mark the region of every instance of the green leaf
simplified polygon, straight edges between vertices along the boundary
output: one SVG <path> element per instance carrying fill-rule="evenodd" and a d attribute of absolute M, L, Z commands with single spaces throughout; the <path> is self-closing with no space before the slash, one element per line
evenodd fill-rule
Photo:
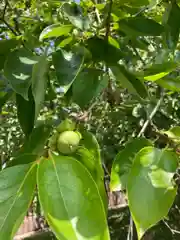
<path fill-rule="evenodd" d="M 109 64 L 116 63 L 121 59 L 124 57 L 124 53 L 120 52 L 122 51 L 105 40 L 101 38 L 95 37 L 92 38 L 88 39 L 86 43 L 87 45 L 88 50 L 90 51 L 92 55 L 93 61 L 101 61 L 105 62 Z"/>
<path fill-rule="evenodd" d="M 119 42 L 114 38 L 110 36 L 108 38 L 108 42 L 113 46 L 119 49 L 120 47 Z"/>
<path fill-rule="evenodd" d="M 9 82 L 9 83 L 15 92 L 21 95 L 24 99 L 28 101 L 28 92 L 31 82 L 32 73 L 33 65 L 38 62 L 37 61 L 37 57 L 35 57 L 32 53 L 25 49 L 21 49 L 13 51 L 9 54 L 7 60 L 5 64 L 4 73 L 5 76 Z"/>
<path fill-rule="evenodd" d="M 95 98 L 107 87 L 108 83 L 108 79 L 104 76 L 102 71 L 97 69 L 90 69 L 86 68 L 78 75 L 72 86 L 73 97 L 72 98 L 74 102 L 75 102 L 82 108 L 86 107 L 90 102 L 93 98 Z"/>
<path fill-rule="evenodd" d="M 13 39 L 1 40 L 0 41 L 0 70 L 4 68 L 4 65 L 7 57 L 10 51 L 17 47 L 20 43 L 20 39 L 16 38 L 11 38 Z"/>
<path fill-rule="evenodd" d="M 81 130 L 81 135 L 82 137 L 80 143 L 80 147 L 75 154 L 75 156 L 88 170 L 91 174 L 98 187 L 104 206 L 105 212 L 107 212 L 108 203 L 107 200 L 107 196 L 104 183 L 104 171 L 102 165 L 101 157 L 100 152 L 100 147 L 96 138 L 95 135 L 90 132 L 85 130 Z"/>
<path fill-rule="evenodd" d="M 100 174 L 100 176 L 104 176 L 104 171 L 103 171 L 101 158 L 100 151 L 100 147 L 96 138 L 95 135 L 88 131 L 84 130 L 81 131 L 82 138 L 80 142 L 80 145 L 86 148 L 90 153 L 92 155 L 96 165 L 97 171 L 98 169 L 98 174 Z"/>
<path fill-rule="evenodd" d="M 172 2 L 172 3 L 168 5 L 167 9 L 169 12 L 167 21 L 166 26 L 165 39 L 167 44 L 170 49 L 175 49 L 177 44 L 179 40 L 180 26 L 179 27 L 180 15 L 180 9 L 176 2 Z"/>
<path fill-rule="evenodd" d="M 35 128 L 34 128 L 28 139 L 25 142 L 21 148 L 15 155 L 16 157 L 20 155 L 27 154 L 34 154 L 40 156 L 41 156 L 44 151 L 44 148 L 47 141 L 50 135 L 52 128 L 52 126 L 47 125 L 43 124 L 39 126 Z"/>
<path fill-rule="evenodd" d="M 84 147 L 79 147 L 73 156 L 85 166 L 93 178 L 95 182 L 96 183 L 102 200 L 104 205 L 105 212 L 107 212 L 108 206 L 108 200 L 106 192 L 104 183 L 104 179 L 101 166 L 99 166 L 99 159 L 95 158 L 91 152 L 87 149 Z"/>
<path fill-rule="evenodd" d="M 177 167 L 178 167 L 178 160 L 175 153 L 167 150 L 162 150 L 151 147 L 146 147 L 139 152 L 136 156 L 130 173 L 128 179 L 128 187 L 127 185 L 129 205 L 132 216 L 135 223 L 139 239 L 142 237 L 146 230 L 153 226 L 167 215 L 170 208 L 175 198 L 177 189 L 174 185 L 172 180 Z"/>
<path fill-rule="evenodd" d="M 35 104 L 35 120 L 36 120 L 39 114 L 41 108 L 44 101 L 47 84 L 47 78 L 48 62 L 46 58 L 46 56 L 41 56 L 39 59 L 38 63 L 37 63 L 33 66 L 32 79 L 32 93 L 34 98 Z"/>
<path fill-rule="evenodd" d="M 123 5 L 131 7 L 138 7 L 145 6 L 149 4 L 149 0 L 119 0 L 118 3 L 119 4 L 123 6 Z"/>
<path fill-rule="evenodd" d="M 160 36 L 164 31 L 164 27 L 155 21 L 151 19 L 142 16 L 139 16 L 135 17 L 131 17 L 123 19 L 119 21 L 119 28 L 120 30 L 128 35 L 133 36 Z"/>
<path fill-rule="evenodd" d="M 13 49 L 17 47 L 20 43 L 20 39 L 16 38 L 11 38 L 13 39 L 0 40 L 0 55 L 3 55 L 8 53 Z"/>
<path fill-rule="evenodd" d="M 138 95 L 142 98 L 146 98 L 148 95 L 147 90 L 145 86 L 141 80 L 139 79 L 134 75 L 125 69 L 125 67 L 121 65 L 115 65 L 117 66 L 112 66 L 110 67 L 113 73 L 117 80 L 118 81 L 131 92 Z"/>
<path fill-rule="evenodd" d="M 57 47 L 63 48 L 70 44 L 73 40 L 73 39 L 72 35 L 71 37 L 66 38 L 59 43 L 57 43 Z"/>
<path fill-rule="evenodd" d="M 140 150 L 146 146 L 152 146 L 151 142 L 144 138 L 139 138 L 132 140 L 128 143 L 126 145 L 124 149 L 117 154 L 114 160 L 112 168 L 111 173 L 110 187 L 111 191 L 118 191 L 126 189 L 127 185 L 128 176 L 132 166 L 134 157 Z"/>
<path fill-rule="evenodd" d="M 97 187 L 92 177 L 83 165 L 75 159 L 73 158 L 62 156 L 51 155 L 48 159 L 42 159 L 39 165 L 37 179 L 38 177 L 38 186 L 40 202 L 47 220 L 51 228 L 58 239 L 77 239 L 110 240 L 103 204 Z"/>
<path fill-rule="evenodd" d="M 11 90 L 6 93 L 4 91 L 2 96 L 0 96 L 0 113 L 2 109 L 2 108 L 6 103 L 12 96 L 13 95 L 13 91 Z"/>
<path fill-rule="evenodd" d="M 163 87 L 164 88 L 165 88 L 171 91 L 179 92 L 180 90 L 180 77 L 174 78 L 175 77 L 169 78 L 171 77 L 166 77 L 161 79 L 160 79 L 156 81 L 156 83 Z"/>
<path fill-rule="evenodd" d="M 180 143 L 180 126 L 176 126 L 171 128 L 167 131 L 162 132 L 165 134 L 175 142 Z"/>
<path fill-rule="evenodd" d="M 0 172 L 0 239 L 4 239 L 9 240 L 13 239 L 13 238 L 25 216 L 32 199 L 35 188 L 36 180 L 36 164 L 32 165 L 32 164 L 17 166 L 5 169 Z"/>
<path fill-rule="evenodd" d="M 34 127 L 35 108 L 34 100 L 32 95 L 31 88 L 29 90 L 29 99 L 27 102 L 21 95 L 17 94 L 16 93 L 16 97 L 17 113 L 19 121 L 20 124 L 23 131 L 27 137 L 29 136 L 32 131 Z"/>
<path fill-rule="evenodd" d="M 153 65 L 149 67 L 144 69 L 142 75 L 143 75 L 145 80 L 152 81 L 156 81 L 162 78 L 170 73 L 178 67 L 178 64 L 174 62 L 165 62 L 161 64 L 153 64 Z"/>
<path fill-rule="evenodd" d="M 59 24 L 54 24 L 49 26 L 44 29 L 40 35 L 39 40 L 42 41 L 44 39 L 55 37 L 66 36 L 70 33 L 72 29 L 72 25 L 62 25 L 58 23 Z"/>
<path fill-rule="evenodd" d="M 34 162 L 38 159 L 38 156 L 34 154 L 23 154 L 15 158 L 8 162 L 6 169 L 7 168 L 12 167 L 18 165 L 23 165 L 28 164 Z"/>
<path fill-rule="evenodd" d="M 76 78 L 80 71 L 82 66 L 83 60 L 82 58 L 72 53 L 64 52 L 66 51 L 59 50 L 53 54 L 53 63 L 55 68 L 57 79 L 61 87 L 62 87 L 63 93 L 66 93 L 69 89 L 73 82 Z"/>
<path fill-rule="evenodd" d="M 81 9 L 78 5 L 74 3 L 70 4 L 68 3 L 64 3 L 63 8 L 65 14 L 68 18 L 71 23 L 76 27 L 82 30 L 88 30 L 90 26 L 90 21 L 88 17 L 89 16 L 84 16 Z"/>

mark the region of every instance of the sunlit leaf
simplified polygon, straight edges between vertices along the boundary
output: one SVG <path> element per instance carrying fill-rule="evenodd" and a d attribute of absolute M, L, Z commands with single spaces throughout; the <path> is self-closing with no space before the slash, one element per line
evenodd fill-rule
<path fill-rule="evenodd" d="M 125 148 L 117 154 L 114 160 L 111 172 L 111 178 L 110 185 L 111 191 L 119 191 L 125 189 L 126 189 L 127 185 L 128 176 L 132 166 L 135 155 L 143 148 L 146 146 L 148 146 L 152 145 L 150 141 L 144 138 L 138 138 L 136 139 L 135 139 L 126 144 Z"/>
<path fill-rule="evenodd" d="M 135 223 L 139 239 L 142 237 L 146 230 L 153 226 L 167 215 L 169 210 L 172 205 L 175 198 L 177 189 L 173 183 L 173 177 L 178 166 L 178 160 L 175 153 L 167 150 L 161 150 L 156 148 L 150 147 L 146 147 L 139 152 L 136 156 L 128 178 L 128 195 L 129 205 L 132 216 Z"/>
<path fill-rule="evenodd" d="M 0 239 L 4 239 L 9 240 L 13 239 L 14 236 L 23 220 L 24 216 L 26 215 L 27 211 L 32 199 L 35 188 L 36 180 L 36 165 L 28 164 L 19 166 L 11 167 L 1 171 L 0 174 Z"/>
<path fill-rule="evenodd" d="M 28 100 L 28 91 L 31 83 L 32 71 L 34 64 L 36 64 L 38 60 L 36 56 L 35 56 L 29 51 L 25 49 L 20 49 L 14 51 L 9 54 L 7 60 L 5 64 L 4 72 L 5 76 L 9 82 L 14 91 L 19 94 L 26 100 Z"/>
<path fill-rule="evenodd" d="M 72 25 L 62 25 L 58 23 L 59 24 L 54 24 L 49 26 L 44 29 L 40 35 L 39 40 L 42 41 L 44 39 L 55 37 L 66 36 L 69 34 L 72 29 Z"/>
<path fill-rule="evenodd" d="M 180 126 L 176 126 L 171 128 L 167 131 L 162 132 L 164 133 L 171 139 L 175 142 L 180 143 Z"/>
<path fill-rule="evenodd" d="M 167 77 L 160 79 L 156 81 L 156 83 L 163 87 L 164 88 L 165 88 L 171 91 L 179 92 L 180 90 L 180 80 L 179 76 L 178 78 L 170 77 L 172 78 L 168 77 Z"/>
<path fill-rule="evenodd" d="M 161 79 L 166 76 L 170 73 L 177 68 L 178 64 L 174 62 L 165 62 L 167 63 L 158 64 L 154 64 L 148 68 L 145 68 L 143 71 L 142 75 L 143 75 L 145 80 L 152 81 L 156 81 L 160 79 Z"/>
<path fill-rule="evenodd" d="M 71 239 L 76 240 L 80 239 L 85 240 L 85 239 L 100 240 L 110 240 L 103 204 L 97 187 L 92 177 L 83 165 L 75 159 L 73 158 L 62 156 L 56 156 L 51 154 L 48 159 L 42 159 L 39 165 L 38 172 L 38 187 L 40 202 L 47 220 L 51 228 L 58 239 Z"/>
<path fill-rule="evenodd" d="M 63 6 L 63 9 L 65 14 L 73 25 L 82 30 L 88 30 L 90 26 L 90 18 L 89 20 L 88 16 L 84 16 L 80 7 L 74 3 L 70 4 L 69 3 L 65 3 Z"/>
<path fill-rule="evenodd" d="M 83 63 L 83 59 L 79 56 L 75 55 L 76 54 L 66 52 L 61 50 L 59 50 L 53 54 L 53 63 L 55 68 L 57 79 L 59 83 L 63 93 L 66 93 L 78 75 L 81 69 L 82 63 Z"/>

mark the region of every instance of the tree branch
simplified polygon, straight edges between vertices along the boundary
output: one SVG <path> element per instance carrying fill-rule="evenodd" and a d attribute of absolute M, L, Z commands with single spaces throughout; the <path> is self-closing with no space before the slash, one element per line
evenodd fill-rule
<path fill-rule="evenodd" d="M 6 0 L 5 2 L 5 6 L 3 10 L 2 20 L 3 18 L 4 20 L 4 18 L 8 4 L 8 1 Z"/>
<path fill-rule="evenodd" d="M 18 34 L 10 24 L 5 20 L 5 16 L 8 4 L 9 4 L 8 1 L 9 0 L 5 0 L 5 5 L 3 11 L 2 17 L 0 17 L 0 19 L 8 28 L 15 36 L 18 36 Z"/>
<path fill-rule="evenodd" d="M 111 14 L 112 10 L 113 0 L 110 0 L 109 3 L 109 8 L 106 24 L 106 31 L 105 40 L 108 41 L 108 39 L 110 31 L 110 26 Z"/>
<path fill-rule="evenodd" d="M 4 19 L 0 18 L 0 19 L 8 28 L 15 36 L 18 36 L 18 34 L 8 22 Z"/>

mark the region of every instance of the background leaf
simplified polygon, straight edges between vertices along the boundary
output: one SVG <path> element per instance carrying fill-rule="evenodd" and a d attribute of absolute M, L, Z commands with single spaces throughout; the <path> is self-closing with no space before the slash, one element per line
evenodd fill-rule
<path fill-rule="evenodd" d="M 157 36 L 161 35 L 164 31 L 164 27 L 152 19 L 144 17 L 145 16 L 139 16 L 135 17 L 131 17 L 123 19 L 119 21 L 119 29 L 128 35 L 133 36 Z"/>
<path fill-rule="evenodd" d="M 113 73 L 117 80 L 118 81 L 131 92 L 138 95 L 143 98 L 146 98 L 148 95 L 146 88 L 142 81 L 139 79 L 134 75 L 125 69 L 124 66 L 120 65 L 115 65 L 117 66 L 112 66 L 110 67 Z"/>
<path fill-rule="evenodd" d="M 47 84 L 47 80 L 48 62 L 45 56 L 41 56 L 39 59 L 38 63 L 37 63 L 33 66 L 32 79 L 32 93 L 34 98 L 35 104 L 35 120 L 36 120 L 39 114 L 41 108 L 44 101 Z"/>
<path fill-rule="evenodd" d="M 156 81 L 160 79 L 161 79 L 166 76 L 173 71 L 178 67 L 178 64 L 175 62 L 164 62 L 161 64 L 153 64 L 152 66 L 145 68 L 144 67 L 143 73 L 144 79 L 150 81 Z"/>
<path fill-rule="evenodd" d="M 44 39 L 55 37 L 66 36 L 69 34 L 72 29 L 72 25 L 62 25 L 58 23 L 59 24 L 54 24 L 49 26 L 44 29 L 40 35 L 39 40 L 42 41 Z"/>
<path fill-rule="evenodd" d="M 88 17 L 89 16 L 84 16 L 83 12 L 82 14 L 82 9 L 78 5 L 74 3 L 70 4 L 69 3 L 65 3 L 63 6 L 63 9 L 65 14 L 68 18 L 71 23 L 78 28 L 82 30 L 88 30 L 90 26 L 90 21 Z"/>
<path fill-rule="evenodd" d="M 23 154 L 11 160 L 8 164 L 6 168 L 11 167 L 18 165 L 23 165 L 28 164 L 34 162 L 38 159 L 38 155 L 32 154 Z"/>
<path fill-rule="evenodd" d="M 176 142 L 180 143 L 180 126 L 176 126 L 171 128 L 167 131 L 164 131 L 165 134 L 171 139 L 175 142 Z"/>
<path fill-rule="evenodd" d="M 103 39 L 98 37 L 91 37 L 93 38 L 89 38 L 86 43 L 87 45 L 88 50 L 90 51 L 92 55 L 93 61 L 102 61 L 107 63 L 108 64 L 116 63 L 121 59 L 123 58 L 125 54 L 119 49 L 116 47 L 112 45 Z"/>
<path fill-rule="evenodd" d="M 167 6 L 169 12 L 167 21 L 166 26 L 166 35 L 165 33 L 166 38 L 166 42 L 169 48 L 174 50 L 179 40 L 180 27 L 178 23 L 179 23 L 180 19 L 180 9 L 177 3 L 175 2 L 173 2 L 169 4 L 168 7 Z"/>
<path fill-rule="evenodd" d="M 83 165 L 75 159 L 69 157 L 52 155 L 47 159 L 42 159 L 38 169 L 38 186 L 40 201 L 47 220 L 58 239 L 82 239 L 102 240 L 109 239 L 109 236 L 106 218 L 102 202 L 96 185 L 91 176 Z"/>
<path fill-rule="evenodd" d="M 20 150 L 15 154 L 16 157 L 23 154 L 34 154 L 39 156 L 43 153 L 45 145 L 50 135 L 51 129 L 52 131 L 52 126 L 44 124 L 41 124 L 41 125 L 33 129 L 33 130 L 29 137 L 24 143 Z"/>
<path fill-rule="evenodd" d="M 24 99 L 28 101 L 28 92 L 31 82 L 32 73 L 33 65 L 38 62 L 37 61 L 37 57 L 35 57 L 32 53 L 25 49 L 21 49 L 13 51 L 9 54 L 7 60 L 5 64 L 4 72 L 5 76 L 13 89 L 16 93 L 20 94 Z"/>
<path fill-rule="evenodd" d="M 143 236 L 144 232 L 166 216 L 175 198 L 177 189 L 174 185 L 172 180 L 175 172 L 178 165 L 178 160 L 176 156 L 173 152 L 166 150 L 161 150 L 151 147 L 146 147 L 139 152 L 136 156 L 128 180 L 128 197 L 130 210 L 137 229 L 139 239 Z"/>
<path fill-rule="evenodd" d="M 66 93 L 77 76 L 79 72 L 81 69 L 81 65 L 83 61 L 80 57 L 72 53 L 65 52 L 61 50 L 57 51 L 53 54 L 53 63 L 55 68 L 57 79 L 62 89 L 63 93 Z"/>
<path fill-rule="evenodd" d="M 14 49 L 18 46 L 19 46 L 21 41 L 19 40 L 21 39 L 15 38 L 11 38 L 13 39 L 0 40 L 0 70 L 4 68 L 4 66 L 7 56 L 10 51 Z"/>
<path fill-rule="evenodd" d="M 112 166 L 110 182 L 110 187 L 111 191 L 118 191 L 126 189 L 129 173 L 131 169 L 133 163 L 133 159 L 134 159 L 136 154 L 143 148 L 146 146 L 148 146 L 152 145 L 150 141 L 144 138 L 138 138 L 133 140 L 132 140 L 128 143 L 126 145 L 124 149 L 117 154 L 115 158 Z"/>
<path fill-rule="evenodd" d="M 95 98 L 107 87 L 108 83 L 108 79 L 104 76 L 102 71 L 97 69 L 84 69 L 77 77 L 72 86 L 73 97 L 72 98 L 74 102 L 75 102 L 82 108 L 88 105 L 93 98 Z"/>
<path fill-rule="evenodd" d="M 28 138 L 29 135 L 32 131 L 34 127 L 35 108 L 35 105 L 31 90 L 31 87 L 29 90 L 29 99 L 27 102 L 21 95 L 17 94 L 16 93 L 16 97 L 17 113 L 19 121 L 20 124 L 23 131 Z"/>

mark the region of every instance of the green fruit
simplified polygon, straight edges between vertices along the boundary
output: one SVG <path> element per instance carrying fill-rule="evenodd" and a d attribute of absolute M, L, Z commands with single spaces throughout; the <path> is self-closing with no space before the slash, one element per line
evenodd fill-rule
<path fill-rule="evenodd" d="M 59 135 L 57 143 L 57 147 L 59 151 L 60 152 L 64 154 L 70 154 L 74 152 L 75 152 L 78 147 L 81 137 L 80 136 L 77 132 L 71 131 L 65 131 L 63 132 Z"/>

